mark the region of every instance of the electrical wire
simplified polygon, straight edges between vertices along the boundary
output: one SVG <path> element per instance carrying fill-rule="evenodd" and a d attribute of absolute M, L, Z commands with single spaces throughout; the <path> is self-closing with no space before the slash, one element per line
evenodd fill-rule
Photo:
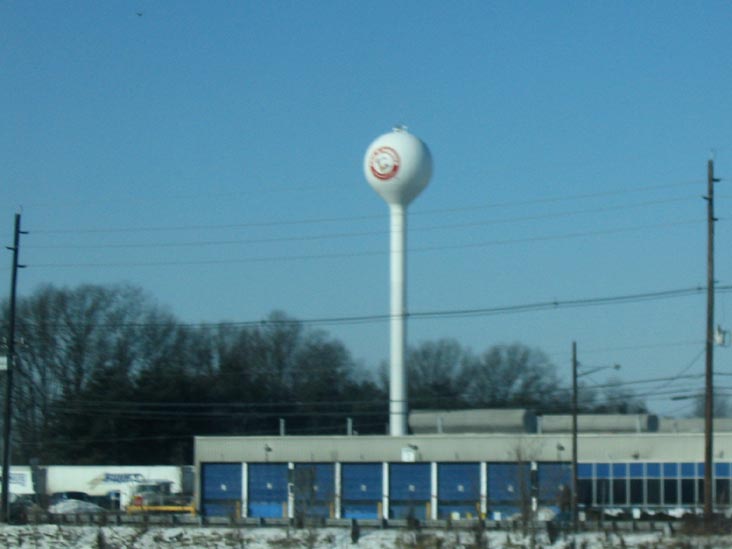
<path fill-rule="evenodd" d="M 460 318 L 478 317 L 562 309 L 637 303 L 680 298 L 705 293 L 707 288 L 700 286 L 676 289 L 601 297 L 546 301 L 502 306 L 410 312 L 406 315 L 411 319 Z M 207 323 L 171 323 L 179 327 L 261 327 L 269 325 L 300 325 L 305 326 L 328 325 L 346 325 L 388 321 L 392 316 L 388 314 L 378 314 L 300 319 L 271 319 Z M 159 323 L 151 322 L 125 322 L 121 323 L 82 323 L 84 327 L 115 328 L 170 326 L 170 322 Z M 715 293 L 724 293 L 732 291 L 732 285 L 715 285 Z M 52 323 L 48 327 L 60 326 Z"/>
<path fill-rule="evenodd" d="M 359 252 L 339 252 L 315 254 L 297 254 L 236 258 L 193 260 L 139 261 L 67 263 L 31 263 L 25 266 L 34 269 L 85 268 L 153 267 L 190 266 L 281 262 L 287 262 L 309 260 L 326 260 L 363 257 L 384 256 L 389 254 L 389 250 L 372 250 Z M 634 226 L 592 231 L 580 231 L 555 235 L 483 241 L 474 243 L 425 246 L 418 246 L 410 248 L 409 253 L 424 253 L 438 251 L 451 251 L 529 243 L 576 239 L 588 237 L 612 235 L 702 223 L 701 219 L 675 222 Z"/>
<path fill-rule="evenodd" d="M 193 417 L 253 415 L 259 417 L 297 417 L 306 414 L 316 417 L 337 417 L 346 414 L 360 416 L 383 415 L 387 410 L 389 401 L 385 398 L 380 400 L 343 400 L 298 402 L 291 400 L 260 402 L 181 402 L 85 400 L 76 399 L 71 403 L 50 403 L 49 410 L 72 414 L 93 416 L 99 414 L 123 415 L 127 417 Z M 583 392 L 601 389 L 615 389 L 673 379 L 669 377 L 660 377 L 630 381 L 585 385 L 580 388 Z M 669 389 L 661 391 L 654 389 L 631 395 L 634 398 L 657 396 L 679 395 L 679 389 Z M 572 390 L 568 387 L 556 387 L 553 392 L 541 394 L 544 399 L 564 395 Z M 430 402 L 449 404 L 453 402 L 451 397 L 438 398 L 430 397 Z M 675 380 L 691 380 L 704 378 L 704 374 L 689 374 Z M 605 401 L 621 401 L 628 398 L 628 395 L 609 396 Z M 732 390 L 732 387 L 718 386 L 719 390 Z M 335 408 L 345 408 L 345 410 L 328 410 Z"/>
<path fill-rule="evenodd" d="M 214 240 L 175 242 L 86 244 L 79 245 L 67 244 L 45 245 L 25 245 L 24 249 L 56 249 L 60 250 L 79 249 L 116 249 L 193 247 L 254 244 L 268 244 L 282 242 L 297 242 L 344 239 L 388 234 L 387 230 L 375 231 L 346 232 L 336 233 L 324 233 L 308 236 L 294 236 L 224 240 Z M 411 227 L 411 231 L 416 233 L 432 231 L 460 229 L 493 225 L 561 218 L 582 215 L 611 212 L 668 203 L 687 201 L 688 197 L 660 200 L 618 206 L 561 212 L 537 215 L 492 219 L 471 222 Z M 221 228 L 221 226 L 211 226 L 211 228 Z"/>
<path fill-rule="evenodd" d="M 350 222 L 361 220 L 384 219 L 386 214 L 377 215 L 311 218 L 281 221 L 241 223 L 236 224 L 159 226 L 73 229 L 44 229 L 32 230 L 33 234 L 68 234 L 91 233 L 146 232 L 169 231 L 197 231 L 209 229 L 228 229 L 319 224 L 337 222 Z M 431 215 L 449 213 L 457 213 L 471 211 L 534 205 L 599 198 L 603 198 L 692 185 L 698 185 L 700 181 L 684 181 L 686 182 L 645 186 L 628 187 L 609 191 L 562 196 L 547 197 L 525 200 L 486 203 L 477 205 L 427 209 L 416 209 L 411 212 L 411 216 Z M 678 199 L 666 199 L 650 203 L 661 203 Z"/>

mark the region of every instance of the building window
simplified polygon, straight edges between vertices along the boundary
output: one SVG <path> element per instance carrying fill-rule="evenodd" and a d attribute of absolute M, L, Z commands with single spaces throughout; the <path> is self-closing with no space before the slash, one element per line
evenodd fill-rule
<path fill-rule="evenodd" d="M 643 479 L 635 478 L 630 479 L 630 501 L 631 505 L 644 505 L 645 502 L 644 499 Z"/>
<path fill-rule="evenodd" d="M 674 478 L 670 479 L 666 478 L 663 482 L 664 494 L 664 498 L 663 503 L 666 505 L 679 505 L 678 480 Z"/>
<path fill-rule="evenodd" d="M 730 480 L 727 478 L 715 479 L 716 495 L 716 503 L 726 505 L 730 504 Z"/>
<path fill-rule="evenodd" d="M 593 503 L 592 492 L 593 482 L 589 479 L 578 479 L 578 492 L 577 496 L 578 500 L 578 503 L 587 506 L 591 506 Z"/>
<path fill-rule="evenodd" d="M 647 492 L 647 505 L 659 505 L 661 502 L 661 481 L 656 478 L 649 478 L 646 480 Z"/>
<path fill-rule="evenodd" d="M 620 479 L 613 479 L 613 505 L 627 505 L 627 481 L 624 477 Z"/>
<path fill-rule="evenodd" d="M 692 479 L 685 478 L 681 480 L 681 505 L 696 505 L 695 492 L 695 481 L 696 480 Z"/>
<path fill-rule="evenodd" d="M 596 504 L 601 506 L 610 504 L 610 480 L 598 478 L 596 481 L 596 495 L 595 493 Z"/>

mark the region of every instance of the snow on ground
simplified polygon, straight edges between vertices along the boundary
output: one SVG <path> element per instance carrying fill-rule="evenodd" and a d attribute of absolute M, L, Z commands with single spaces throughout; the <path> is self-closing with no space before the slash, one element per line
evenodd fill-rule
<path fill-rule="evenodd" d="M 281 528 L 209 528 L 179 527 L 142 529 L 129 526 L 108 527 L 39 525 L 35 526 L 0 526 L 0 547 L 24 549 L 156 549 L 160 548 L 215 549 L 292 549 L 296 548 L 325 549 L 352 548 L 367 549 L 469 549 L 484 547 L 494 549 L 539 547 L 557 549 L 568 549 L 571 545 L 569 539 L 560 539 L 551 545 L 544 532 L 540 533 L 533 544 L 531 539 L 520 534 L 496 531 L 486 532 L 486 543 L 477 546 L 474 532 L 463 530 L 423 530 L 419 532 L 392 529 L 388 530 L 363 530 L 357 543 L 352 543 L 350 528 L 326 528 L 297 530 Z M 660 533 L 619 535 L 613 534 L 594 533 L 579 535 L 576 546 L 591 549 L 614 547 L 654 549 L 688 547 L 704 547 L 708 549 L 720 549 L 732 546 L 732 538 L 708 538 L 703 540 L 678 537 L 663 539 Z"/>
<path fill-rule="evenodd" d="M 392 529 L 384 530 L 363 530 L 357 543 L 352 543 L 350 528 L 293 529 L 277 528 L 214 528 L 176 527 L 144 529 L 126 526 L 104 527 L 87 526 L 27 525 L 25 526 L 0 526 L 0 547 L 24 549 L 156 549 L 160 548 L 213 549 L 288 549 L 300 548 L 321 549 L 355 548 L 364 549 L 470 549 L 481 547 L 496 549 L 542 548 L 567 549 L 572 545 L 567 537 L 550 544 L 543 531 L 534 541 L 519 534 L 497 531 L 486 532 L 487 540 L 481 545 L 476 545 L 475 532 L 463 530 L 423 530 L 419 532 Z M 614 534 L 593 533 L 578 535 L 577 546 L 587 549 L 600 549 L 619 547 L 653 549 L 689 547 L 703 547 L 707 549 L 719 549 L 732 547 L 732 539 L 720 537 L 699 539 L 677 537 L 663 539 L 660 533 L 618 535 Z"/>
<path fill-rule="evenodd" d="M 106 510 L 99 506 L 89 502 L 72 499 L 67 499 L 52 505 L 48 508 L 48 512 L 52 514 L 63 514 L 86 513 L 98 513 L 103 512 Z"/>

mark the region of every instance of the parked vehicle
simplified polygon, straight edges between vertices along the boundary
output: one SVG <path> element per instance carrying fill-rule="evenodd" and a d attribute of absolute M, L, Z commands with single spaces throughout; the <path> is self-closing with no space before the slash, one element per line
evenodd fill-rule
<path fill-rule="evenodd" d="M 64 492 L 56 492 L 52 494 L 49 501 L 50 505 L 54 505 L 61 502 L 66 500 L 91 501 L 90 497 L 87 493 L 79 491 L 68 491 Z"/>

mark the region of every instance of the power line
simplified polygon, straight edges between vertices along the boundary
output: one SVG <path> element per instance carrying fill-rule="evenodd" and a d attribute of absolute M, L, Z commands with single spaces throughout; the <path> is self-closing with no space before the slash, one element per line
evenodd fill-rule
<path fill-rule="evenodd" d="M 563 300 L 556 300 L 501 306 L 415 312 L 407 313 L 411 319 L 459 318 L 499 315 L 583 307 L 625 304 L 682 298 L 701 294 L 707 290 L 703 287 L 698 286 L 668 290 L 609 296 Z M 87 327 L 110 328 L 168 326 L 207 328 L 216 327 L 253 327 L 271 325 L 343 325 L 382 322 L 391 319 L 389 314 L 327 317 L 304 319 L 271 319 L 206 323 L 134 322 L 82 324 Z M 732 291 L 732 285 L 720 285 L 715 286 L 716 293 L 724 293 Z"/>
<path fill-rule="evenodd" d="M 191 247 L 272 243 L 331 240 L 388 234 L 388 230 L 370 231 L 327 233 L 305 236 L 300 235 L 296 236 L 219 240 L 188 241 L 180 242 L 83 244 L 79 245 L 69 244 L 43 245 L 27 246 L 33 249 L 126 249 L 142 248 Z M 685 197 L 606 207 L 526 216 L 492 219 L 461 223 L 433 225 L 412 228 L 411 232 L 420 232 L 459 229 L 491 225 L 543 220 L 561 218 L 582 215 L 611 212 L 653 205 L 688 201 L 690 197 Z M 213 225 L 209 228 L 221 228 L 222 226 Z M 349 222 L 354 218 L 348 218 Z"/>
<path fill-rule="evenodd" d="M 55 402 L 50 404 L 50 410 L 76 414 L 105 414 L 152 417 L 161 416 L 229 416 L 245 414 L 260 417 L 276 417 L 309 415 L 327 417 L 347 415 L 382 415 L 387 411 L 388 399 L 378 400 L 338 400 L 300 402 L 291 400 L 260 402 L 180 402 L 76 400 L 71 404 Z M 582 386 L 583 391 L 613 388 L 620 388 L 669 380 L 686 381 L 704 378 L 704 374 L 695 374 L 675 377 L 662 377 Z M 678 395 L 680 390 L 671 388 L 661 391 L 654 389 L 631 395 L 637 398 L 647 396 Z M 570 391 L 570 387 L 556 387 L 553 394 L 560 395 Z M 627 399 L 628 395 L 606 397 L 605 402 Z M 443 400 L 451 403 L 451 397 L 438 398 L 430 397 L 430 402 Z M 323 411 L 316 408 L 334 409 L 339 407 L 347 410 L 333 410 Z M 732 387 L 723 387 L 719 389 L 732 390 Z M 379 411 L 368 411 L 376 408 L 384 408 Z M 732 374 L 718 374 L 731 376 Z M 356 409 L 348 407 L 361 407 Z M 541 395 L 545 397 L 552 395 Z"/>
<path fill-rule="evenodd" d="M 487 316 L 505 313 L 513 313 L 548 310 L 563 308 L 576 308 L 601 305 L 609 305 L 633 303 L 669 299 L 689 296 L 703 293 L 706 289 L 702 287 L 689 288 L 615 296 L 556 301 L 539 302 L 523 305 L 515 305 L 511 306 L 460 310 L 416 313 L 410 313 L 409 317 L 416 318 L 454 317 Z M 722 292 L 732 291 L 732 286 L 718 286 L 717 289 Z"/>
<path fill-rule="evenodd" d="M 107 233 L 138 232 L 177 231 L 198 231 L 208 229 L 225 229 L 282 226 L 307 225 L 348 221 L 383 219 L 385 215 L 380 215 L 331 217 L 317 218 L 305 218 L 293 220 L 209 225 L 184 225 L 104 228 L 70 229 L 44 229 L 34 230 L 33 234 Z M 560 196 L 514 201 L 486 203 L 477 205 L 429 209 L 421 210 L 417 208 L 409 214 L 414 216 L 461 212 L 542 204 L 607 197 L 683 186 L 696 185 L 699 181 L 687 181 L 680 183 L 665 184 L 642 187 L 631 187 L 609 191 L 564 196 Z M 655 201 L 649 204 L 669 201 L 686 200 L 686 198 Z"/>
<path fill-rule="evenodd" d="M 40 263 L 28 265 L 32 268 L 107 268 L 130 267 L 156 267 L 206 265 L 239 264 L 292 261 L 337 259 L 388 255 L 388 250 L 374 250 L 361 252 L 335 252 L 331 253 L 250 257 L 235 259 L 180 260 L 172 261 L 155 261 L 92 263 Z M 449 251 L 527 243 L 574 239 L 595 236 L 603 236 L 654 229 L 701 223 L 701 219 L 685 221 L 625 227 L 605 230 L 572 232 L 559 235 L 494 240 L 458 245 L 454 244 L 416 247 L 410 248 L 410 253 L 422 253 L 438 251 Z"/>

